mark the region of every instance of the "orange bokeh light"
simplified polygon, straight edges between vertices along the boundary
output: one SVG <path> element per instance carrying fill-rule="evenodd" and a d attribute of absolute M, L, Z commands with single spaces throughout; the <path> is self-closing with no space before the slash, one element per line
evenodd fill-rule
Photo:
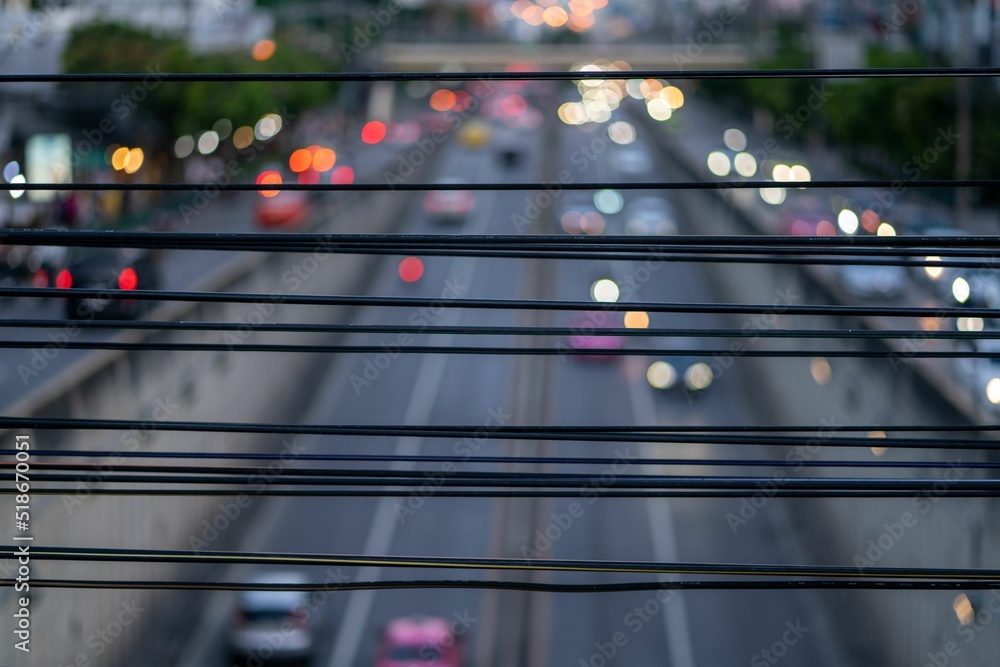
<path fill-rule="evenodd" d="M 312 165 L 313 159 L 313 153 L 307 148 L 299 149 L 293 152 L 289 159 L 289 166 L 291 170 L 296 173 L 300 173 L 308 169 Z"/>
<path fill-rule="evenodd" d="M 271 58 L 274 54 L 276 49 L 276 45 L 274 41 L 269 39 L 264 39 L 255 43 L 251 51 L 252 58 L 257 61 L 265 61 Z"/>
<path fill-rule="evenodd" d="M 439 89 L 432 94 L 430 98 L 430 105 L 434 110 L 442 112 L 450 110 L 455 106 L 456 100 L 456 96 L 454 92 L 446 89 Z"/>
<path fill-rule="evenodd" d="M 262 172 L 257 178 L 255 182 L 259 185 L 266 185 L 281 184 L 283 181 L 280 173 L 276 171 L 270 170 Z M 265 197 L 273 197 L 280 193 L 278 190 L 259 190 L 258 193 Z"/>
<path fill-rule="evenodd" d="M 334 150 L 327 148 L 320 148 L 312 153 L 312 169 L 321 173 L 331 170 L 336 163 L 337 156 Z"/>
<path fill-rule="evenodd" d="M 542 17 L 545 23 L 551 27 L 560 27 L 566 24 L 570 17 L 564 8 L 557 6 L 551 6 L 544 10 Z"/>

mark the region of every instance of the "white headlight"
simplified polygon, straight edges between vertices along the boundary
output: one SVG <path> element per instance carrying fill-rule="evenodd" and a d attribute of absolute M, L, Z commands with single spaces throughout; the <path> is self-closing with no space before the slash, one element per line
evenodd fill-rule
<path fill-rule="evenodd" d="M 646 376 L 649 384 L 656 389 L 668 389 L 676 383 L 677 377 L 676 371 L 672 365 L 665 361 L 656 361 L 649 366 Z"/>
<path fill-rule="evenodd" d="M 703 362 L 696 362 L 689 367 L 685 372 L 684 379 L 685 384 L 690 390 L 697 391 L 704 390 L 710 385 L 714 378 L 713 372 L 710 366 Z"/>

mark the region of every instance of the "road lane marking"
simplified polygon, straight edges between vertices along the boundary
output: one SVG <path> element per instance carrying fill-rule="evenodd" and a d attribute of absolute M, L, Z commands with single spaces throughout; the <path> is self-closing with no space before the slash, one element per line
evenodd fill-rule
<path fill-rule="evenodd" d="M 678 589 L 672 600 L 663 606 L 663 618 L 669 655 L 672 667 L 695 667 L 694 653 L 691 638 L 688 612 L 684 592 Z M 654 557 L 659 562 L 679 562 L 676 537 L 669 500 L 665 498 L 646 498 L 646 504 Z M 634 424 L 651 425 L 658 424 L 657 416 L 651 393 L 637 380 L 645 377 L 645 372 L 628 372 L 627 383 Z M 647 457 L 658 456 L 657 448 L 647 443 L 640 443 L 639 448 Z M 636 357 L 628 359 L 629 371 L 641 371 L 642 360 Z M 666 474 L 665 466 L 657 466 L 657 474 Z"/>
<path fill-rule="evenodd" d="M 351 591 L 328 665 L 332 667 L 351 667 L 355 663 L 364 629 L 368 624 L 377 591 L 373 590 Z M 407 424 L 426 424 L 431 416 L 447 363 L 452 357 L 445 355 L 428 355 L 423 357 L 403 422 Z M 394 507 L 397 500 L 392 497 L 384 497 L 379 500 L 365 546 L 365 554 L 388 554 L 398 524 Z M 479 257 L 456 257 L 450 264 L 448 276 L 461 280 L 464 274 L 464 283 L 471 286 L 478 264 Z M 482 234 L 489 223 L 497 191 L 489 191 L 479 202 L 478 214 L 470 234 Z M 420 450 L 423 439 L 415 437 L 399 438 L 394 454 L 416 456 Z M 357 580 L 376 580 L 380 578 L 384 567 L 364 567 L 357 572 Z M 457 325 L 463 311 L 456 309 L 447 309 L 441 318 L 442 325 Z M 434 344 L 449 346 L 455 338 L 454 334 L 433 336 Z M 476 182 L 482 182 L 493 161 L 484 160 Z M 394 463 L 392 468 L 398 470 L 415 468 L 416 461 Z"/>

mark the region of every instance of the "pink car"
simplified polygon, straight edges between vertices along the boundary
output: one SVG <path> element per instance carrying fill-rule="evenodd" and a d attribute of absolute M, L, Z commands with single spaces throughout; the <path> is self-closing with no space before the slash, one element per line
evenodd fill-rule
<path fill-rule="evenodd" d="M 601 351 L 622 349 L 623 345 L 622 336 L 599 333 L 603 329 L 614 329 L 621 318 L 620 314 L 613 312 L 597 312 L 582 313 L 574 319 L 572 326 L 572 333 L 568 339 L 568 346 L 574 350 L 594 350 L 596 354 L 579 354 L 573 355 L 582 360 L 612 360 L 617 355 L 600 354 Z"/>
<path fill-rule="evenodd" d="M 461 667 L 463 661 L 462 636 L 454 631 L 451 623 L 448 619 L 435 617 L 406 617 L 393 620 L 385 627 L 375 653 L 374 667 Z"/>

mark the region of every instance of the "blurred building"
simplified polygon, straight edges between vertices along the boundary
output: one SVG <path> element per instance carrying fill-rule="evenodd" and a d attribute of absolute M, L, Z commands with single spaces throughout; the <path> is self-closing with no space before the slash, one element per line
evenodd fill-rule
<path fill-rule="evenodd" d="M 97 21 L 118 21 L 183 37 L 193 51 L 200 52 L 247 48 L 273 31 L 273 20 L 270 14 L 257 8 L 252 0 L 73 0 L 0 0 L 0 73 L 55 74 L 61 72 L 61 57 L 71 31 L 76 27 Z M 0 84 L 0 157 L 9 148 L 12 132 L 24 136 L 51 129 L 57 86 L 51 83 Z"/>

